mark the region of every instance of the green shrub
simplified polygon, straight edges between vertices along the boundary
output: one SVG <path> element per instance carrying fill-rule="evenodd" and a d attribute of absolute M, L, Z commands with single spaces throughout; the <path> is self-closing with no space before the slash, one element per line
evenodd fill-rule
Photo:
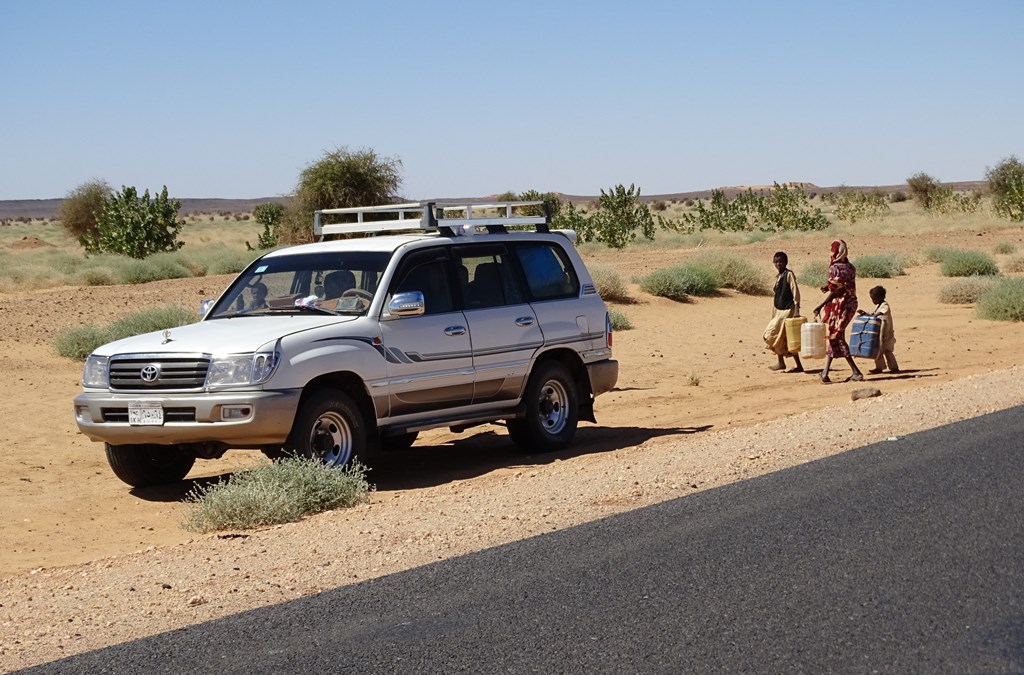
<path fill-rule="evenodd" d="M 278 462 L 235 473 L 227 481 L 194 488 L 185 498 L 186 510 L 181 523 L 186 530 L 200 532 L 234 529 L 245 529 L 296 521 L 307 515 L 337 508 L 351 507 L 366 501 L 373 488 L 366 480 L 366 467 L 356 463 L 344 468 L 329 467 L 315 460 L 300 458 L 287 458 Z"/>
<path fill-rule="evenodd" d="M 615 309 L 609 309 L 609 317 L 611 324 L 613 330 L 618 331 L 630 330 L 634 327 L 628 317 L 620 311 Z"/>
<path fill-rule="evenodd" d="M 102 268 L 95 267 L 87 269 L 81 271 L 75 278 L 77 284 L 87 286 L 103 286 L 116 285 L 117 281 L 115 275 L 111 270 Z"/>
<path fill-rule="evenodd" d="M 53 341 L 54 348 L 60 356 L 72 359 L 83 360 L 99 346 L 110 341 L 107 329 L 91 325 L 83 325 L 62 330 L 55 334 Z"/>
<path fill-rule="evenodd" d="M 1014 253 L 1016 249 L 1013 243 L 1007 242 L 1003 242 L 998 244 L 994 248 L 994 253 L 1000 255 L 1006 255 Z"/>
<path fill-rule="evenodd" d="M 168 306 L 145 309 L 127 316 L 103 328 L 91 325 L 77 326 L 60 331 L 54 336 L 53 344 L 58 354 L 66 358 L 83 359 L 101 345 L 116 340 L 148 332 L 168 329 L 195 322 L 198 318 L 197 313 L 178 306 Z"/>
<path fill-rule="evenodd" d="M 161 192 L 151 201 L 148 189 L 139 197 L 135 187 L 123 187 L 121 193 L 114 193 L 105 199 L 102 211 L 98 216 L 95 232 L 86 233 L 78 239 L 88 253 L 116 253 L 139 259 L 145 258 L 155 253 L 179 250 L 183 244 L 176 239 L 184 223 L 176 218 L 181 201 L 169 199 L 166 185 Z"/>
<path fill-rule="evenodd" d="M 828 264 L 821 261 L 815 261 L 807 264 L 797 278 L 800 285 L 804 285 L 815 288 L 819 288 L 825 285 L 828 280 Z"/>
<path fill-rule="evenodd" d="M 176 258 L 167 254 L 153 256 L 145 260 L 127 259 L 119 269 L 119 282 L 123 284 L 140 284 L 159 280 L 187 278 L 192 276 L 187 268 L 182 265 Z"/>
<path fill-rule="evenodd" d="M 714 271 L 706 266 L 692 263 L 678 267 L 658 270 L 641 279 L 640 285 L 644 292 L 682 302 L 688 301 L 690 295 L 705 296 L 713 295 L 718 292 L 720 286 L 718 278 Z"/>
<path fill-rule="evenodd" d="M 986 254 L 980 252 L 968 250 L 956 250 L 947 255 L 942 261 L 940 270 L 943 276 L 954 277 L 983 276 L 998 275 L 1000 270 L 992 258 Z"/>
<path fill-rule="evenodd" d="M 945 259 L 958 251 L 958 249 L 953 249 L 945 247 L 930 247 L 923 250 L 922 253 L 923 257 L 929 262 L 936 263 L 942 263 Z"/>
<path fill-rule="evenodd" d="M 741 293 L 752 295 L 763 295 L 771 293 L 771 285 L 762 270 L 747 258 L 738 254 L 722 251 L 706 251 L 700 253 L 690 261 L 695 264 L 710 268 L 717 276 L 720 287 L 733 289 Z"/>
<path fill-rule="evenodd" d="M 996 214 L 1014 221 L 1024 221 L 1024 166 L 1016 156 L 1011 156 L 1002 160 L 993 168 L 987 169 L 986 174 L 989 190 L 993 195 L 993 207 Z"/>
<path fill-rule="evenodd" d="M 895 254 L 865 255 L 852 262 L 856 268 L 858 277 L 869 278 L 890 278 L 905 275 L 905 271 L 900 258 Z"/>
<path fill-rule="evenodd" d="M 1004 278 L 995 283 L 992 288 L 978 299 L 976 309 L 978 316 L 984 319 L 1006 321 L 1024 321 L 1024 279 L 1018 278 Z"/>
<path fill-rule="evenodd" d="M 617 271 L 607 265 L 595 264 L 589 268 L 594 282 L 603 300 L 615 302 L 629 302 L 633 299 L 628 294 L 627 285 Z"/>
<path fill-rule="evenodd" d="M 991 277 L 975 277 L 960 278 L 945 285 L 939 290 L 938 299 L 940 303 L 949 304 L 974 304 L 985 293 L 992 288 L 994 281 Z"/>

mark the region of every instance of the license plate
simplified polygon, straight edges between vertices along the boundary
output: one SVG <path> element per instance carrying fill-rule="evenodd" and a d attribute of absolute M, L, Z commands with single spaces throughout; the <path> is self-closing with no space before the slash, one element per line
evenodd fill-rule
<path fill-rule="evenodd" d="M 129 422 L 130 425 L 136 425 L 159 426 L 163 424 L 163 410 L 160 402 L 135 402 L 129 404 L 128 410 Z"/>

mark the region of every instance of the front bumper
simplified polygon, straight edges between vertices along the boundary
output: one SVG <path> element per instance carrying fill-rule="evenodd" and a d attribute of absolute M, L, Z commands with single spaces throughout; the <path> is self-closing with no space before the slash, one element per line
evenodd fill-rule
<path fill-rule="evenodd" d="M 171 444 L 217 442 L 236 448 L 249 448 L 283 443 L 291 430 L 302 390 L 279 391 L 240 391 L 188 394 L 115 394 L 107 392 L 84 392 L 74 399 L 76 422 L 80 431 L 92 440 L 113 445 L 138 444 Z M 131 425 L 128 421 L 129 402 L 159 402 L 164 411 L 164 423 L 160 425 Z M 231 411 L 237 418 L 225 418 Z"/>

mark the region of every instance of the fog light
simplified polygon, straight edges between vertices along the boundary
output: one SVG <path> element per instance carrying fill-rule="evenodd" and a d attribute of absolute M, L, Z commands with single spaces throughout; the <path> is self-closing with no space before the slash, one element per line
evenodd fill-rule
<path fill-rule="evenodd" d="M 88 412 L 88 408 L 84 406 L 76 406 L 75 413 L 77 420 L 81 422 L 87 422 L 91 420 L 90 416 Z"/>
<path fill-rule="evenodd" d="M 222 406 L 221 414 L 222 420 L 229 421 L 235 421 L 245 419 L 251 417 L 252 413 L 252 407 L 247 405 L 242 406 L 234 405 Z"/>

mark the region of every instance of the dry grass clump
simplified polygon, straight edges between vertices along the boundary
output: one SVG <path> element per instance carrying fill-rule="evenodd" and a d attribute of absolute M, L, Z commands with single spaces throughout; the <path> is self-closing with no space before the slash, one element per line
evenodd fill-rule
<path fill-rule="evenodd" d="M 177 306 L 147 308 L 129 315 L 104 327 L 90 325 L 74 326 L 59 332 L 54 336 L 53 345 L 59 355 L 68 358 L 83 360 L 99 346 L 120 339 L 149 332 L 168 329 L 195 322 L 199 319 L 196 311 Z"/>
<path fill-rule="evenodd" d="M 770 284 L 764 272 L 747 258 L 735 253 L 725 251 L 710 250 L 699 253 L 689 262 L 709 268 L 717 274 L 720 287 L 733 289 L 741 293 L 752 295 L 765 295 L 770 293 Z"/>
<path fill-rule="evenodd" d="M 999 268 L 993 259 L 985 253 L 968 250 L 955 250 L 948 253 L 941 262 L 941 275 L 951 277 L 990 276 L 999 275 Z"/>
<path fill-rule="evenodd" d="M 633 326 L 629 318 L 621 311 L 614 309 L 609 309 L 609 318 L 613 331 L 630 330 Z"/>
<path fill-rule="evenodd" d="M 699 264 L 689 263 L 682 266 L 657 270 L 640 279 L 640 286 L 645 292 L 681 302 L 688 302 L 691 295 L 700 296 L 711 296 L 717 294 L 720 287 L 720 282 L 718 276 L 712 268 Z"/>
<path fill-rule="evenodd" d="M 815 288 L 819 288 L 825 285 L 828 280 L 828 264 L 822 261 L 812 261 L 806 265 L 801 272 L 797 275 L 798 283 L 804 285 Z"/>
<path fill-rule="evenodd" d="M 874 255 L 865 255 L 853 261 L 857 271 L 857 276 L 863 278 L 890 278 L 906 274 L 901 257 L 894 253 L 887 253 Z"/>
<path fill-rule="evenodd" d="M 631 302 L 632 298 L 629 294 L 627 284 L 616 270 L 607 265 L 599 264 L 589 266 L 590 273 L 600 295 L 606 301 L 625 303 Z"/>
<path fill-rule="evenodd" d="M 1010 259 L 1004 264 L 1003 269 L 1004 272 L 1013 274 L 1024 273 L 1024 255 L 1020 256 L 1016 256 Z"/>
<path fill-rule="evenodd" d="M 990 290 L 994 284 L 994 280 L 990 277 L 976 277 L 960 278 L 945 285 L 939 290 L 938 299 L 940 303 L 949 304 L 972 304 L 978 301 L 980 297 Z"/>
<path fill-rule="evenodd" d="M 181 525 L 186 530 L 203 533 L 221 530 L 247 529 L 296 521 L 307 515 L 334 509 L 350 507 L 366 501 L 373 489 L 366 479 L 367 468 L 356 461 L 346 467 L 329 467 L 316 460 L 301 458 L 287 458 L 277 462 L 233 474 L 227 481 L 194 488 L 185 498 L 186 510 Z"/>
<path fill-rule="evenodd" d="M 976 309 L 978 316 L 984 319 L 1004 321 L 1024 321 L 1024 278 L 1003 278 L 993 284 L 991 288 L 978 299 Z"/>

